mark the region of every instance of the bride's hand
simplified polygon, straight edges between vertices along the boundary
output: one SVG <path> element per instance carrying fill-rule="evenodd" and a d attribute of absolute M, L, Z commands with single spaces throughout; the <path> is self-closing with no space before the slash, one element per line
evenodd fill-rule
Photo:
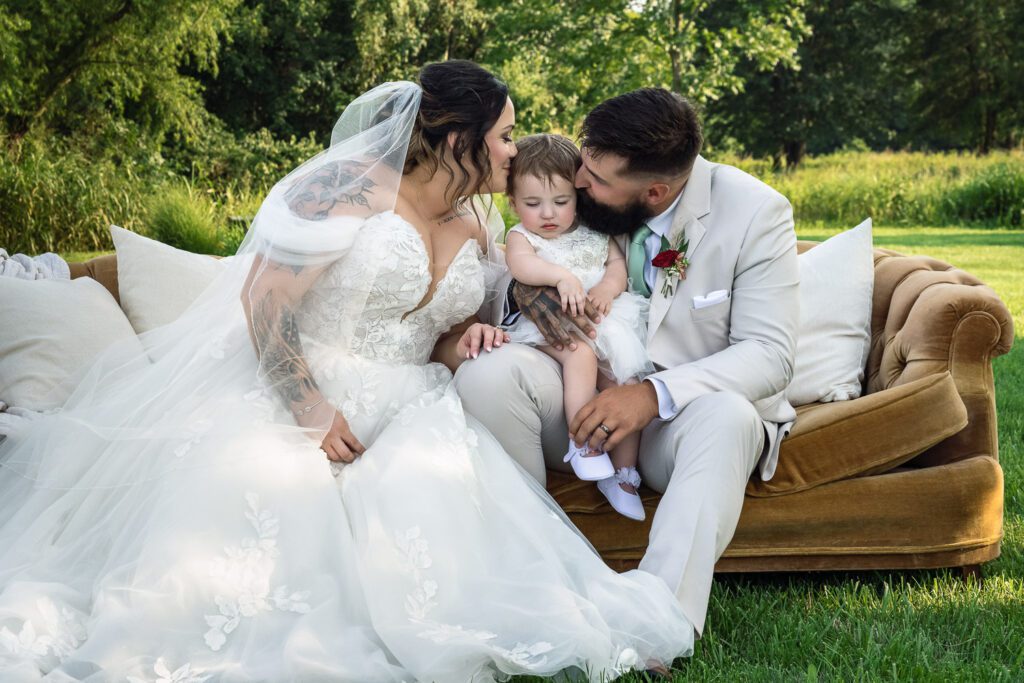
<path fill-rule="evenodd" d="M 334 419 L 321 445 L 321 449 L 326 453 L 329 460 L 350 463 L 365 452 L 365 448 L 352 432 L 347 421 L 340 411 L 335 410 Z"/>
<path fill-rule="evenodd" d="M 365 448 L 352 432 L 346 419 L 342 413 L 325 401 L 317 408 L 323 408 L 323 412 L 316 410 L 312 411 L 309 415 L 298 418 L 299 425 L 307 427 L 322 426 L 330 416 L 331 424 L 323 439 L 320 447 L 331 461 L 350 463 L 365 452 Z M 333 415 L 324 415 L 329 410 Z"/>
<path fill-rule="evenodd" d="M 464 332 L 457 345 L 457 353 L 460 358 L 473 359 L 477 358 L 482 347 L 489 352 L 494 348 L 500 347 L 502 344 L 510 341 L 509 335 L 505 331 L 493 326 L 481 323 L 474 323 Z"/>

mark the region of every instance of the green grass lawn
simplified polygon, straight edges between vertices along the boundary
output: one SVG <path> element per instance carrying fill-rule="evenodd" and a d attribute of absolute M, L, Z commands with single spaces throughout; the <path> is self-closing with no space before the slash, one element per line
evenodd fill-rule
<path fill-rule="evenodd" d="M 1005 536 L 1001 557 L 984 567 L 984 583 L 964 582 L 957 571 L 923 571 L 719 576 L 712 594 L 707 629 L 692 658 L 678 662 L 674 672 L 676 681 L 804 681 L 827 680 L 1014 681 L 1024 679 L 1024 346 L 1019 335 L 1013 351 L 995 361 L 1001 459 L 1005 475 Z M 950 228 L 880 227 L 875 230 L 875 246 L 939 258 L 971 272 L 994 288 L 1011 309 L 1018 335 L 1024 334 L 1024 231 Z M 839 230 L 825 225 L 799 229 L 801 239 L 825 239 Z M 625 680 L 645 680 L 640 675 Z"/>

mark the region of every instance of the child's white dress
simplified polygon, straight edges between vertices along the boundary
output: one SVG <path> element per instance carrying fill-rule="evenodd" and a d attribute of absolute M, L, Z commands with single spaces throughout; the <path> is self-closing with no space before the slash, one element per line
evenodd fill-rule
<path fill-rule="evenodd" d="M 597 339 L 591 340 L 579 334 L 596 352 L 603 372 L 620 384 L 632 379 L 640 379 L 655 370 L 646 352 L 647 322 L 650 302 L 642 296 L 626 291 L 614 299 L 610 312 L 596 327 Z M 519 224 L 510 230 L 525 236 L 540 257 L 546 261 L 566 268 L 576 276 L 588 292 L 603 279 L 609 247 L 609 237 L 581 225 L 576 230 L 548 239 L 535 235 Z M 512 341 L 535 346 L 547 346 L 547 342 L 534 323 L 520 316 L 508 331 Z"/>

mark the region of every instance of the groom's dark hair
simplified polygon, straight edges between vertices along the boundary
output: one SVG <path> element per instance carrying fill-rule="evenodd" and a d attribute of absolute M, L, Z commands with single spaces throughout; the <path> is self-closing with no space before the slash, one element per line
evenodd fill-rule
<path fill-rule="evenodd" d="M 642 88 L 604 101 L 592 110 L 584 120 L 580 136 L 580 145 L 596 157 L 609 152 L 627 160 L 625 171 L 632 174 L 649 174 L 679 176 L 689 171 L 701 149 L 703 141 L 699 118 L 693 105 L 684 98 L 667 90 L 658 88 Z"/>

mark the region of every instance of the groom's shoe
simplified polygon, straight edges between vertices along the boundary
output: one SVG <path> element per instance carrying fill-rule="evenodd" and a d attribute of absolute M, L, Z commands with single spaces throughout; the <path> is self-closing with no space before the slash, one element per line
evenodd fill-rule
<path fill-rule="evenodd" d="M 570 463 L 576 476 L 580 479 L 586 481 L 599 481 L 615 474 L 615 469 L 606 451 L 592 456 L 588 446 L 579 447 L 570 439 L 567 455 L 564 457 L 564 461 Z"/>
<path fill-rule="evenodd" d="M 615 510 L 624 516 L 637 521 L 643 521 L 646 515 L 641 499 L 637 491 L 641 482 L 640 476 L 634 467 L 621 468 L 612 476 L 597 482 L 598 488 Z M 634 492 L 630 492 L 622 488 L 621 484 L 626 484 L 634 487 Z"/>

